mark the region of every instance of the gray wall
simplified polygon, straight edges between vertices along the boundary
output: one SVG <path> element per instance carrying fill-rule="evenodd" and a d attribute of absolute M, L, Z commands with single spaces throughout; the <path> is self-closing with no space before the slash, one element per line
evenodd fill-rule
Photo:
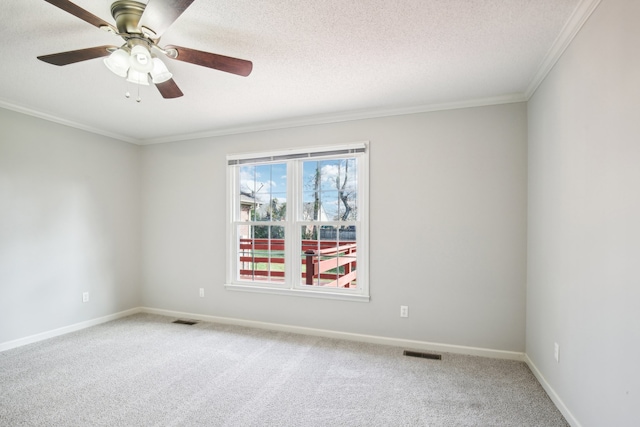
<path fill-rule="evenodd" d="M 143 305 L 154 308 L 373 335 L 524 352 L 526 252 L 526 104 L 513 104 L 496 106 L 393 117 L 253 133 L 143 147 L 142 166 Z M 370 140 L 370 303 L 363 303 L 239 292 L 225 290 L 225 237 L 226 155 L 232 153 L 352 142 Z M 402 320 L 399 315 L 400 304 L 410 305 L 410 317 Z M 198 298 L 199 287 L 205 288 L 206 298 Z"/>
<path fill-rule="evenodd" d="M 640 349 L 640 75 L 639 25 L 640 2 L 628 0 L 604 0 L 529 102 L 529 196 L 527 318 L 527 355 L 580 424 L 584 426 L 640 426 L 640 372 L 638 360 Z M 557 364 L 553 357 L 554 342 L 560 343 L 560 360 Z"/>
<path fill-rule="evenodd" d="M 139 270 L 140 258 L 139 147 L 0 108 L 0 343 L 38 334 L 139 306 Z M 90 301 L 82 304 L 82 294 L 85 290 L 90 292 Z"/>
<path fill-rule="evenodd" d="M 640 2 L 628 0 L 604 0 L 527 105 L 517 104 L 402 116 L 189 141 L 142 148 L 0 109 L 0 343 L 144 305 L 156 308 L 418 340 L 517 351 L 525 350 L 525 258 L 528 266 L 526 292 L 526 353 L 545 384 L 570 412 L 572 422 L 586 426 L 639 426 L 640 373 L 636 359 L 640 351 L 640 244 L 640 144 L 640 56 L 638 52 Z M 371 141 L 371 303 L 360 303 L 234 292 L 224 290 L 225 228 L 225 155 L 236 152 L 362 141 Z M 411 317 L 399 319 L 398 305 L 409 304 Z M 560 343 L 560 364 L 553 359 L 553 342 Z M 81 292 L 91 291 L 91 303 L 81 304 Z M 198 298 L 198 287 L 206 288 L 206 298 Z"/>

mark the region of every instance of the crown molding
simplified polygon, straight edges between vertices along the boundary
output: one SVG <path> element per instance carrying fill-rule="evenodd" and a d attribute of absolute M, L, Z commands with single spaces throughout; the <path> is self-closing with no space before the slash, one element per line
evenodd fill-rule
<path fill-rule="evenodd" d="M 545 56 L 532 80 L 524 93 L 527 101 L 531 98 L 539 86 L 550 72 L 586 22 L 602 0 L 582 0 L 576 7 L 553 44 Z"/>
<path fill-rule="evenodd" d="M 0 107 L 67 126 L 137 145 L 149 145 L 215 137 L 238 134 L 326 124 L 369 119 L 459 109 L 523 102 L 527 101 L 526 95 L 520 93 L 500 96 L 474 99 L 448 103 L 426 104 L 418 106 L 389 109 L 364 110 L 323 115 L 310 116 L 286 120 L 280 120 L 242 126 L 225 128 L 190 134 L 182 134 L 159 138 L 147 139 L 138 139 L 88 126 L 46 113 L 28 108 L 0 99 Z"/>
<path fill-rule="evenodd" d="M 365 110 L 332 114 L 303 117 L 289 120 L 281 120 L 215 130 L 153 139 L 140 140 L 139 145 L 148 145 L 172 142 L 176 142 L 230 135 L 308 126 L 378 118 L 459 109 L 523 102 L 527 100 L 524 94 L 519 93 L 495 97 L 483 98 L 449 103 L 427 104 L 413 107 L 373 110 Z"/>
<path fill-rule="evenodd" d="M 53 115 L 15 104 L 5 100 L 0 99 L 0 107 L 6 109 L 52 122 L 81 130 L 130 143 L 140 145 L 140 140 L 123 135 L 114 133 L 82 124 Z"/>

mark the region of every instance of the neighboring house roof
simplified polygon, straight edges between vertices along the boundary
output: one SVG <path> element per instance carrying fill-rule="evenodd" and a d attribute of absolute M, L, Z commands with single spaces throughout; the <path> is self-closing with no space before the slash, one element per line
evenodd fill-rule
<path fill-rule="evenodd" d="M 260 205 L 260 202 L 256 201 L 258 200 L 250 194 L 245 192 L 241 192 L 240 198 L 240 202 L 241 206 L 249 206 Z"/>

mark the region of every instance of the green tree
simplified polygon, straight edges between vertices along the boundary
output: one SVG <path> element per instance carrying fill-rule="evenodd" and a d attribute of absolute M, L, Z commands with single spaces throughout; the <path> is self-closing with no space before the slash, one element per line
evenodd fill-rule
<path fill-rule="evenodd" d="M 256 221 L 281 221 L 286 219 L 286 202 L 280 202 L 277 198 L 273 198 L 265 210 L 252 208 L 252 218 Z M 280 226 L 256 226 L 253 226 L 254 238 L 266 238 L 279 239 L 284 238 L 284 227 Z"/>

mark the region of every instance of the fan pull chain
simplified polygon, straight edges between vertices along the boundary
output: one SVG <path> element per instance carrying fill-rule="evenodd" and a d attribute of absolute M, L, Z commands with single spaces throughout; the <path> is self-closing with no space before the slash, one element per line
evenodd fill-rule
<path fill-rule="evenodd" d="M 143 100 L 142 99 L 140 95 L 140 85 L 136 85 L 137 87 L 137 95 L 136 102 L 139 103 Z M 126 85 L 125 98 L 129 99 L 131 96 L 131 94 L 129 90 L 129 86 L 127 82 Z"/>

